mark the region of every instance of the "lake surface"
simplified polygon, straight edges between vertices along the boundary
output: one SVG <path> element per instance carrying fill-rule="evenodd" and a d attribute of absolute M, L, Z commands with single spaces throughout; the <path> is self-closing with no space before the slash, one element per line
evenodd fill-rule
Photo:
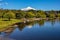
<path fill-rule="evenodd" d="M 60 22 L 57 18 L 56 20 L 43 20 L 30 22 L 24 23 L 17 23 L 13 25 L 11 26 L 13 27 L 8 28 L 4 28 L 6 29 L 0 32 L 0 36 L 1 36 L 12 39 L 17 40 L 60 40 Z"/>

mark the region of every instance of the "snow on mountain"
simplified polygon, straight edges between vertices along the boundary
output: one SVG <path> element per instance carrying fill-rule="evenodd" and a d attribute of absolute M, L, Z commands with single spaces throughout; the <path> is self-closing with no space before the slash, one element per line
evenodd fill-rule
<path fill-rule="evenodd" d="M 26 11 L 31 10 L 35 10 L 37 9 L 30 7 L 25 8 L 21 9 L 21 10 Z"/>

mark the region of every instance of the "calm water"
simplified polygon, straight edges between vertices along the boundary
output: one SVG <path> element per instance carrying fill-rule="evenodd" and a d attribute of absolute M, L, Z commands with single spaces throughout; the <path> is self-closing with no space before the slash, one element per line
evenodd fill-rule
<path fill-rule="evenodd" d="M 39 20 L 41 21 L 37 21 L 25 23 L 17 23 L 12 26 L 14 27 L 6 28 L 4 28 L 6 29 L 0 32 L 0 36 L 2 36 L 16 40 L 60 40 L 60 21 L 58 20 Z"/>

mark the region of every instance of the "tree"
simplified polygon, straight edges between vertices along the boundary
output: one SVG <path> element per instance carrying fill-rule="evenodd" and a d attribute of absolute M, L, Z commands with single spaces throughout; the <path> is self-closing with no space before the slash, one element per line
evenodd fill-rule
<path fill-rule="evenodd" d="M 2 18 L 3 14 L 4 14 L 2 9 L 0 9 L 0 18 Z"/>
<path fill-rule="evenodd" d="M 11 11 L 10 11 L 6 13 L 5 13 L 3 17 L 8 19 L 10 22 L 10 19 L 14 19 L 15 18 L 15 14 Z"/>
<path fill-rule="evenodd" d="M 25 16 L 27 18 L 34 18 L 36 16 L 31 12 L 27 12 Z"/>
<path fill-rule="evenodd" d="M 36 17 L 39 18 L 46 18 L 45 12 L 40 10 L 38 10 L 36 14 Z"/>
<path fill-rule="evenodd" d="M 42 20 L 38 21 L 38 22 L 40 26 L 44 25 L 45 20 Z"/>
<path fill-rule="evenodd" d="M 58 18 L 60 18 L 60 13 L 56 14 L 58 15 Z"/>
<path fill-rule="evenodd" d="M 3 15 L 9 11 L 8 9 L 0 9 L 0 18 L 3 18 Z"/>
<path fill-rule="evenodd" d="M 56 12 L 52 11 L 54 10 L 50 11 L 49 16 L 51 18 L 55 18 L 56 17 L 54 13 Z"/>
<path fill-rule="evenodd" d="M 24 11 L 20 11 L 16 13 L 16 17 L 17 19 L 24 18 L 25 18 L 26 13 Z"/>
<path fill-rule="evenodd" d="M 0 12 L 0 18 L 2 18 L 3 13 L 1 9 Z"/>

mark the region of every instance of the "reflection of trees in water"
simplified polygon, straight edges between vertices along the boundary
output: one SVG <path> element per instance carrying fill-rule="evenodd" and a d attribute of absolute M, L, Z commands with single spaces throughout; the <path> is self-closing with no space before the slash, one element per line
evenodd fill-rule
<path fill-rule="evenodd" d="M 26 26 L 33 25 L 36 23 L 33 21 L 32 22 L 28 22 L 27 21 Z"/>
<path fill-rule="evenodd" d="M 11 26 L 12 27 L 4 28 L 2 29 L 0 33 L 1 36 L 3 31 L 3 34 L 4 32 L 3 36 L 6 37 L 7 37 L 14 31 L 15 27 Z M 5 30 L 3 30 L 3 29 L 4 29 Z"/>
<path fill-rule="evenodd" d="M 55 19 L 51 19 L 47 20 L 41 20 L 36 22 L 41 26 L 44 25 L 45 22 L 49 22 L 50 23 L 51 21 L 52 27 L 54 25 L 57 20 Z"/>
<path fill-rule="evenodd" d="M 11 27 L 1 29 L 0 31 L 0 35 L 1 35 L 3 31 L 4 35 L 4 36 L 8 36 L 12 33 L 15 28 L 16 27 L 11 26 Z"/>
<path fill-rule="evenodd" d="M 59 21 L 60 23 L 60 18 Z"/>
<path fill-rule="evenodd" d="M 39 21 L 35 21 L 24 23 L 19 23 L 17 24 L 20 31 L 22 31 L 26 26 L 29 27 L 33 27 L 33 25 L 37 23 L 41 26 L 44 25 L 45 20 L 41 20 Z"/>
<path fill-rule="evenodd" d="M 1 31 L 0 33 L 1 35 Z"/>
<path fill-rule="evenodd" d="M 28 28 L 32 28 L 33 26 L 36 22 L 34 21 L 30 22 L 27 22 L 26 25 Z"/>
<path fill-rule="evenodd" d="M 45 20 L 35 21 L 24 23 L 18 23 L 17 22 L 18 28 L 21 32 L 26 26 L 29 27 L 27 26 L 32 26 L 32 28 L 34 24 L 37 23 L 41 26 L 43 26 L 45 22 L 49 22 L 50 24 L 50 21 L 52 25 L 54 25 L 56 21 L 55 19 L 51 20 Z M 5 28 L 2 32 L 3 32 L 7 35 L 4 36 L 9 36 L 14 30 L 16 27 L 11 27 L 9 28 Z M 0 34 L 1 35 L 1 31 Z"/>
<path fill-rule="evenodd" d="M 50 22 L 51 22 L 52 26 L 55 24 L 56 20 L 54 19 L 50 19 L 52 20 L 46 20 Z"/>
<path fill-rule="evenodd" d="M 8 28 L 8 29 L 4 31 L 6 38 L 8 36 L 14 31 L 15 27 L 12 27 Z"/>
<path fill-rule="evenodd" d="M 18 29 L 21 31 L 25 28 L 26 24 L 24 23 L 18 23 L 17 26 L 18 24 Z"/>
<path fill-rule="evenodd" d="M 42 20 L 38 21 L 38 23 L 40 26 L 44 25 L 45 20 Z"/>
<path fill-rule="evenodd" d="M 51 20 L 51 24 L 54 25 L 55 24 L 55 20 Z"/>
<path fill-rule="evenodd" d="M 35 21 L 24 23 L 17 23 L 19 30 L 22 31 L 26 26 L 29 27 L 33 27 L 33 25 L 37 23 L 41 26 L 43 26 L 45 22 L 48 22 L 49 21 L 50 24 L 50 21 L 53 26 L 55 22 L 55 19 L 51 20 L 49 18 L 49 20 L 45 20 Z"/>
<path fill-rule="evenodd" d="M 35 22 L 28 22 L 26 23 L 19 23 L 17 24 L 20 31 L 22 31 L 26 26 L 30 26 L 31 24 L 31 26 L 35 24 Z"/>

